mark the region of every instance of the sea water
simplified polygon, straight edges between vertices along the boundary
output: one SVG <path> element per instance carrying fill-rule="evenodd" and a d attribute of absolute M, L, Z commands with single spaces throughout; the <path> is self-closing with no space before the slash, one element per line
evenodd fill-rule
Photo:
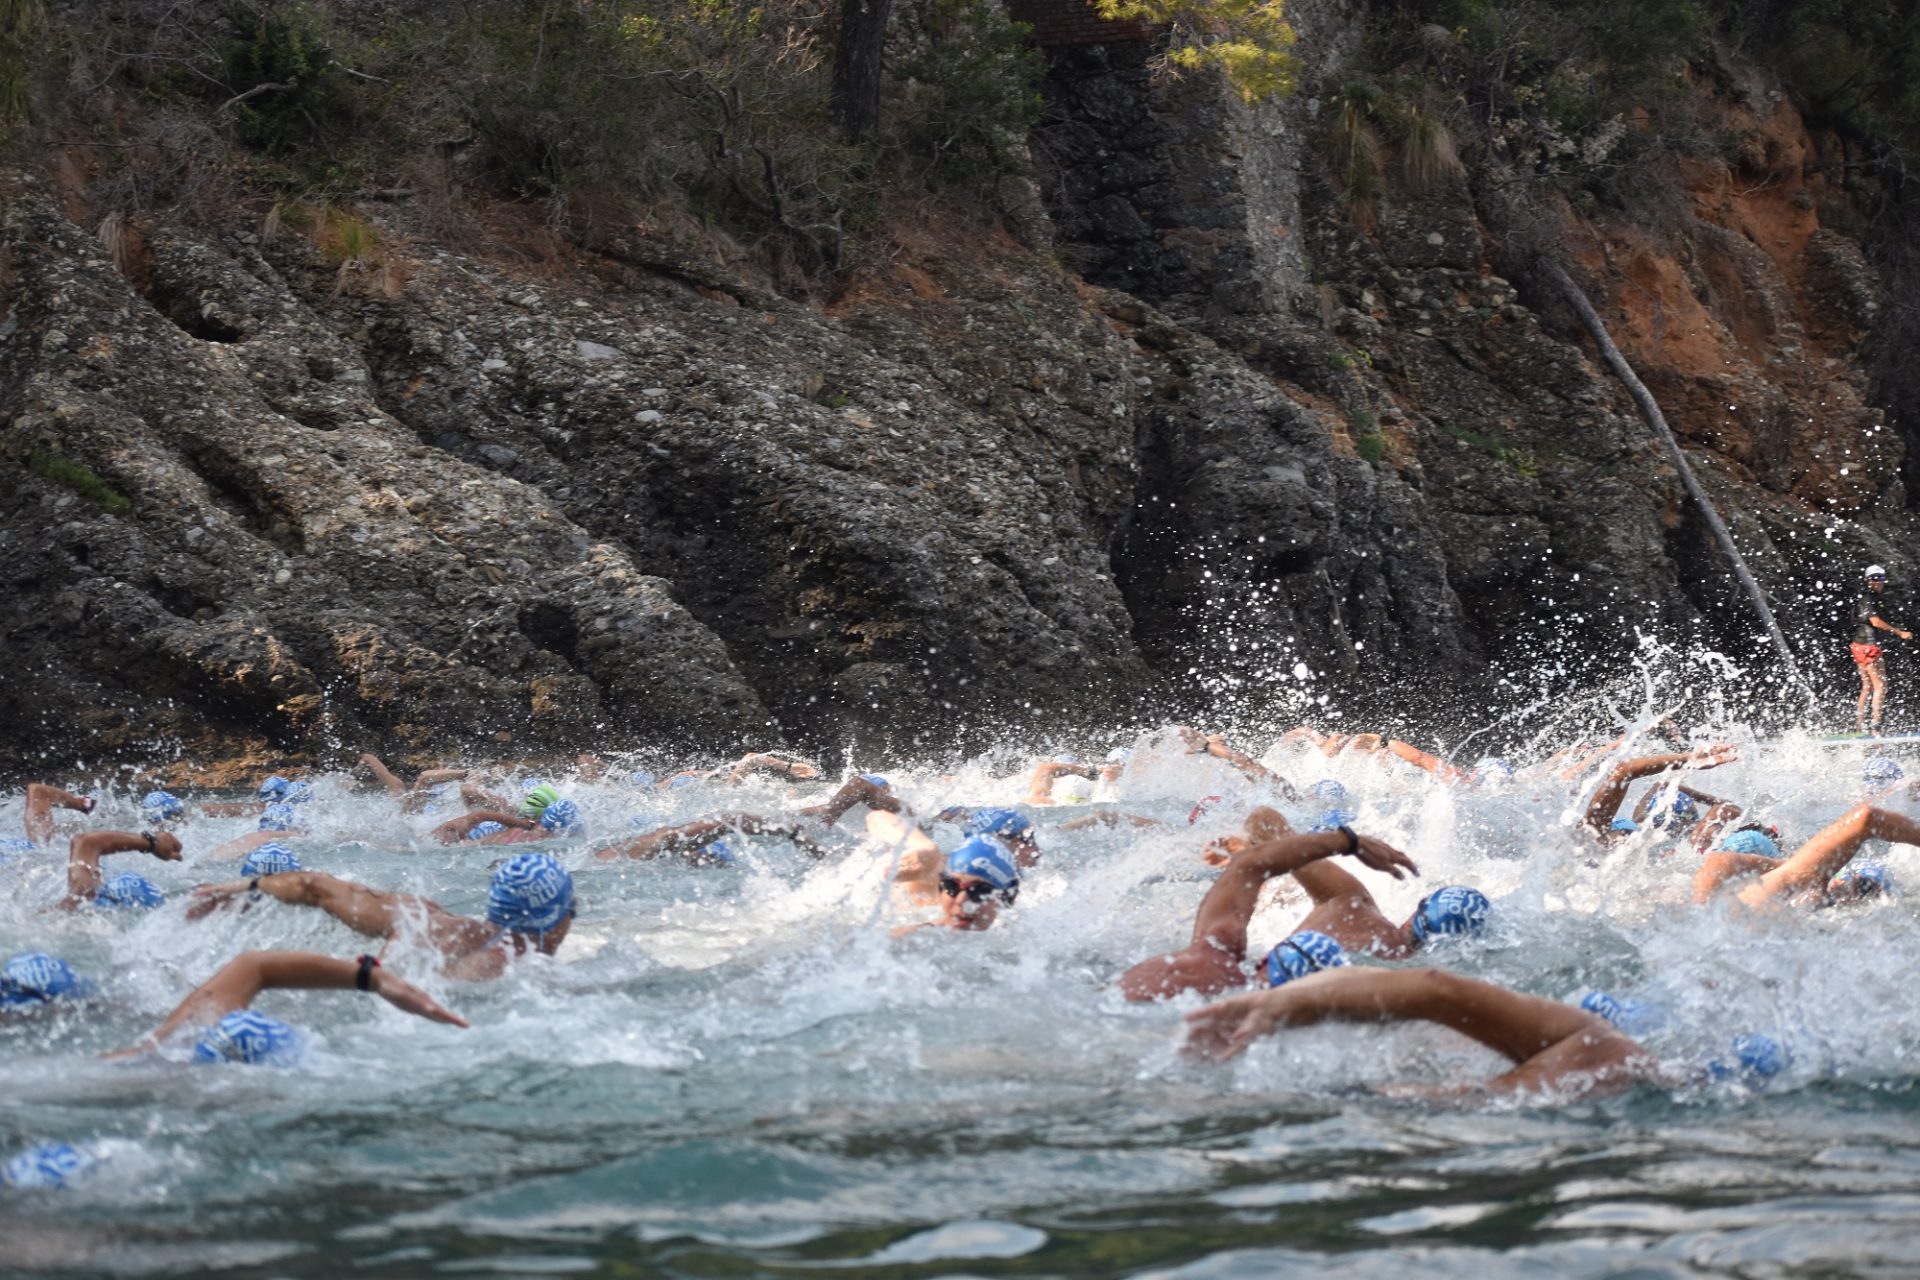
<path fill-rule="evenodd" d="M 659 790 L 613 780 L 561 784 L 587 814 L 592 836 L 545 845 L 571 866 L 583 905 L 566 946 L 487 985 L 449 982 L 404 941 L 385 961 L 473 1022 L 469 1030 L 429 1024 L 356 992 L 266 992 L 255 1006 L 313 1033 L 297 1068 L 191 1067 L 175 1056 L 109 1063 L 97 1055 L 134 1042 L 225 960 L 246 949 L 293 948 L 350 956 L 374 946 L 316 912 L 265 902 L 186 923 L 189 886 L 237 874 L 208 855 L 251 820 L 189 819 L 183 864 L 117 855 L 172 895 L 157 912 L 60 911 L 62 855 L 28 853 L 0 867 L 0 954 L 50 950 L 101 984 L 91 1004 L 0 1026 L 0 1155 L 41 1139 L 85 1144 L 102 1159 L 93 1175 L 63 1192 L 0 1191 L 0 1271 L 21 1274 L 881 1276 L 1621 1276 L 1911 1274 L 1920 1225 L 1920 948 L 1909 895 L 1844 911 L 1749 913 L 1688 903 L 1694 856 L 1645 837 L 1602 851 L 1574 828 L 1593 783 L 1529 773 L 1481 788 L 1448 787 L 1394 760 L 1269 752 L 1267 762 L 1301 786 L 1332 776 L 1351 788 L 1357 828 L 1408 851 L 1424 874 L 1404 884 L 1355 869 L 1398 919 L 1434 886 L 1474 883 L 1496 903 L 1484 936 L 1431 948 L 1421 960 L 1560 999 L 1596 988 L 1653 999 L 1668 1016 L 1648 1047 L 1683 1070 L 1725 1054 L 1733 1035 L 1759 1030 L 1787 1044 L 1792 1065 L 1766 1088 L 1700 1083 L 1559 1105 L 1396 1101 L 1391 1086 L 1488 1077 L 1504 1063 L 1434 1026 L 1287 1031 L 1223 1066 L 1181 1054 L 1182 1015 L 1199 1000 L 1128 1006 L 1110 984 L 1134 960 L 1183 945 L 1211 876 L 1200 847 L 1274 794 L 1150 734 L 1123 775 L 1082 805 L 1031 808 L 1046 856 L 991 932 L 911 932 L 884 888 L 896 852 L 847 815 L 818 863 L 780 839 L 748 838 L 737 866 L 594 860 L 592 850 L 625 831 L 722 811 L 777 813 L 823 798 L 837 779 Z M 405 816 L 391 799 L 326 777 L 292 841 L 307 866 L 481 914 L 491 865 L 513 850 L 424 840 L 444 812 Z M 1859 751 L 1743 736 L 1740 762 L 1695 777 L 1706 791 L 1751 802 L 1795 844 L 1860 800 Z M 886 771 L 917 813 L 956 803 L 1023 803 L 1025 758 L 1013 754 Z M 1296 893 L 1271 892 L 1251 928 L 1255 955 L 1285 935 L 1305 910 Z M 1060 832 L 1060 821 L 1105 808 L 1165 821 Z M 90 826 L 140 828 L 132 796 L 108 791 Z M 1920 894 L 1920 851 L 1898 847 L 1883 860 Z M 1297 822 L 1316 817 L 1313 803 L 1278 803 Z M 18 831 L 18 799 L 0 810 L 0 830 Z M 1225 798 L 1190 826 L 1196 798 Z"/>

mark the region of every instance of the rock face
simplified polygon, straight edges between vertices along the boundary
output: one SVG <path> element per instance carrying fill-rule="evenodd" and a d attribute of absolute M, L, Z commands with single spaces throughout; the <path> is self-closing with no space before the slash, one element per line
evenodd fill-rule
<path fill-rule="evenodd" d="M 1147 77 L 1139 48 L 1056 52 L 1037 175 L 1053 227 L 1021 184 L 1002 184 L 1008 231 L 976 220 L 902 228 L 892 266 L 859 272 L 825 310 L 770 296 L 702 249 L 627 228 L 572 246 L 543 264 L 439 247 L 403 203 L 378 207 L 379 250 L 341 263 L 290 231 L 264 238 L 256 214 L 193 235 L 155 219 L 118 263 L 31 174 L 11 181 L 0 275 L 0 422 L 18 481 L 0 501 L 0 624 L 9 656 L 0 755 L 17 769 L 118 754 L 524 753 L 644 743 L 722 749 L 747 740 L 940 751 L 1010 727 L 1033 740 L 1072 723 L 1185 709 L 1258 716 L 1308 679 L 1333 682 L 1373 712 L 1458 718 L 1461 694 L 1550 660 L 1616 658 L 1640 630 L 1698 633 L 1744 657 L 1753 639 L 1723 571 L 1629 403 L 1528 279 L 1500 193 L 1500 160 L 1355 226 L 1317 171 L 1313 98 L 1257 110 Z M 1903 449 L 1871 403 L 1856 353 L 1884 309 L 1828 153 L 1779 102 L 1748 88 L 1722 106 L 1752 117 L 1753 154 L 1693 173 L 1687 234 L 1671 240 L 1593 223 L 1579 271 L 1680 432 L 1790 626 L 1830 657 L 1838 596 L 1862 556 L 1907 569 Z M 1337 7 L 1301 4 L 1304 44 L 1338 53 Z"/>

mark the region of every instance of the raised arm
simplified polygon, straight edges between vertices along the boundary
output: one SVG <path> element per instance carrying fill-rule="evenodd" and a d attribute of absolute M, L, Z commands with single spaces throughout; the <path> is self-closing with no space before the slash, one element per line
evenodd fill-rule
<path fill-rule="evenodd" d="M 1099 780 L 1100 772 L 1094 766 L 1075 762 L 1053 761 L 1042 761 L 1036 764 L 1029 778 L 1027 798 L 1031 804 L 1052 804 L 1052 791 L 1055 781 L 1061 776 L 1073 776 L 1095 781 Z"/>
<path fill-rule="evenodd" d="M 94 800 L 47 784 L 32 782 L 26 788 L 24 824 L 27 838 L 36 845 L 51 843 L 54 833 L 53 809 L 57 807 L 90 814 L 94 806 Z"/>
<path fill-rule="evenodd" d="M 1251 757 L 1231 746 L 1222 734 L 1210 734 L 1205 741 L 1205 750 L 1207 754 L 1224 761 L 1250 780 L 1275 786 L 1290 800 L 1298 799 L 1298 795 L 1290 784 L 1283 778 L 1269 770 Z"/>
<path fill-rule="evenodd" d="M 1784 861 L 1738 893 L 1741 901 L 1753 907 L 1811 890 L 1824 890 L 1828 882 L 1845 867 L 1866 840 L 1877 839 L 1920 846 L 1920 822 L 1892 811 L 1861 804 L 1819 832 Z"/>
<path fill-rule="evenodd" d="M 1583 818 L 1583 825 L 1602 838 L 1608 838 L 1610 825 L 1633 782 L 1651 775 L 1681 768 L 1712 768 L 1738 759 L 1732 744 L 1716 744 L 1700 751 L 1651 755 L 1627 760 L 1614 767 L 1593 796 Z"/>
<path fill-rule="evenodd" d="M 182 854 L 181 842 L 172 833 L 96 832 L 74 836 L 69 843 L 67 896 L 58 905 L 63 909 L 71 909 L 92 901 L 103 885 L 100 858 L 121 852 L 143 852 L 164 861 L 180 861 Z"/>
<path fill-rule="evenodd" d="M 1385 751 L 1447 782 L 1461 782 L 1469 776 L 1468 772 L 1457 767 L 1435 755 L 1397 739 L 1387 739 L 1384 744 Z"/>
<path fill-rule="evenodd" d="M 821 825 L 831 827 L 855 805 L 864 804 L 868 809 L 879 812 L 898 813 L 901 807 L 900 801 L 892 795 L 889 788 L 879 785 L 864 775 L 853 775 L 823 804 L 802 809 L 798 812 L 818 821 Z"/>
<path fill-rule="evenodd" d="M 230 961 L 191 994 L 137 1048 L 147 1050 L 156 1049 L 182 1027 L 215 1023 L 227 1013 L 250 1006 L 263 989 L 355 989 L 360 985 L 361 963 L 307 952 L 267 951 L 244 953 Z M 470 1023 L 448 1010 L 430 996 L 376 963 L 368 969 L 366 989 L 405 1011 L 435 1021 L 465 1028 Z"/>
<path fill-rule="evenodd" d="M 371 752 L 362 754 L 359 758 L 359 766 L 365 771 L 391 795 L 397 797 L 404 795 L 409 789 L 406 783 L 392 771 L 375 755 Z"/>
<path fill-rule="evenodd" d="M 771 753 L 756 753 L 746 754 L 726 770 L 726 776 L 734 781 L 742 781 L 753 773 L 762 771 L 784 775 L 801 780 L 811 779 L 818 776 L 818 770 L 813 766 L 801 761 Z"/>
<path fill-rule="evenodd" d="M 400 925 L 404 910 L 433 907 L 429 900 L 377 891 L 324 873 L 303 871 L 282 873 L 197 887 L 192 891 L 195 901 L 186 912 L 189 919 L 197 919 L 245 894 L 257 894 L 288 905 L 318 908 L 355 931 L 371 937 L 386 938 Z"/>
<path fill-rule="evenodd" d="M 1381 841 L 1342 830 L 1301 835 L 1285 835 L 1248 848 L 1232 859 L 1203 899 L 1196 914 L 1193 942 L 1205 942 L 1237 958 L 1245 955 L 1247 925 L 1255 909 L 1262 886 L 1273 877 L 1292 874 L 1335 855 L 1348 854 L 1399 879 L 1410 873 L 1417 874 L 1417 868 L 1406 855 Z"/>

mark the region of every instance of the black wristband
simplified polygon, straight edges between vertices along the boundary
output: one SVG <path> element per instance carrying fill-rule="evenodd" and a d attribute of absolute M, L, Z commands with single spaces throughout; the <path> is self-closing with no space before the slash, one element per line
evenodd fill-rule
<path fill-rule="evenodd" d="M 358 968 L 355 981 L 355 986 L 359 991 L 366 992 L 371 991 L 371 978 L 372 970 L 380 965 L 380 961 L 373 954 L 363 954 L 358 957 Z"/>
<path fill-rule="evenodd" d="M 256 898 L 260 896 L 260 876 L 254 876 L 249 882 L 248 887 L 251 894 Z"/>
<path fill-rule="evenodd" d="M 1359 845 L 1359 838 L 1357 834 L 1350 826 L 1343 825 L 1336 828 L 1337 831 L 1345 836 L 1348 842 L 1345 852 L 1350 854 L 1357 852 Z"/>
<path fill-rule="evenodd" d="M 146 843 L 147 851 L 151 854 L 157 852 L 156 843 L 156 838 L 152 832 L 148 831 L 141 833 Z"/>

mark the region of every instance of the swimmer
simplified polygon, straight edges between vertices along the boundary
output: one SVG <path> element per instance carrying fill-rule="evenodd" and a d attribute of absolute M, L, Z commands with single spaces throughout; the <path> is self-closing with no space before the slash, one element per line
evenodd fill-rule
<path fill-rule="evenodd" d="M 927 928 L 941 928 L 958 931 L 980 931 L 992 927 L 1002 906 L 1011 906 L 1017 900 L 1020 884 L 1018 869 L 1003 842 L 988 835 L 976 835 L 967 840 L 939 863 L 935 881 L 941 913 L 939 919 L 910 925 L 894 930 L 896 937 Z"/>
<path fill-rule="evenodd" d="M 1039 864 L 1041 855 L 1032 822 L 1015 810 L 993 807 L 973 809 L 962 806 L 952 806 L 937 815 L 936 821 L 959 823 L 966 836 L 989 835 L 996 837 L 1009 848 L 1021 868 L 1030 869 Z"/>
<path fill-rule="evenodd" d="M 1118 984 L 1126 1000 L 1140 1002 L 1164 999 L 1189 991 L 1210 995 L 1246 985 L 1255 979 L 1246 971 L 1247 929 L 1266 881 L 1295 873 L 1322 860 L 1341 855 L 1352 855 L 1364 864 L 1400 879 L 1419 872 L 1409 857 L 1380 840 L 1359 836 L 1349 828 L 1309 834 L 1293 834 L 1277 811 L 1262 809 L 1249 819 L 1249 829 L 1269 837 L 1236 855 L 1200 902 L 1190 943 L 1180 951 L 1154 956 L 1135 964 L 1122 975 Z M 1313 929 L 1310 922 L 1295 933 Z"/>
<path fill-rule="evenodd" d="M 93 994 L 93 984 L 81 978 L 65 960 L 44 953 L 31 952 L 13 956 L 0 970 L 0 1018 L 13 1020 L 40 1013 L 50 1008 L 80 1002 Z"/>
<path fill-rule="evenodd" d="M 255 893 L 288 905 L 319 908 L 358 933 L 390 942 L 410 924 L 421 926 L 423 940 L 442 956 L 442 973 L 466 981 L 487 981 L 503 974 L 509 961 L 532 952 L 552 956 L 568 936 L 577 908 L 572 878 L 558 862 L 547 854 L 523 853 L 509 858 L 493 875 L 485 920 L 453 914 L 430 899 L 414 895 L 382 892 L 317 872 L 294 872 L 197 887 L 187 917 L 194 921 Z"/>
<path fill-rule="evenodd" d="M 230 860 L 243 858 L 261 845 L 278 842 L 287 837 L 300 838 L 307 834 L 298 827 L 300 820 L 299 812 L 295 805 L 285 802 L 278 802 L 266 806 L 260 813 L 256 830 L 223 843 L 206 856 L 208 860 Z"/>
<path fill-rule="evenodd" d="M 1582 819 L 1582 825 L 1603 844 L 1613 844 L 1624 838 L 1631 831 L 1615 827 L 1614 820 L 1633 782 L 1651 775 L 1685 769 L 1710 769 L 1738 760 L 1736 749 L 1730 743 L 1719 743 L 1694 751 L 1650 755 L 1627 760 L 1613 768 L 1592 797 Z"/>
<path fill-rule="evenodd" d="M 469 769 L 445 767 L 425 770 L 409 785 L 375 755 L 371 753 L 362 753 L 357 767 L 381 785 L 391 796 L 400 801 L 403 812 L 414 813 L 425 809 L 436 796 L 435 788 L 448 783 L 467 780 L 471 773 Z"/>
<path fill-rule="evenodd" d="M 238 1017 L 266 989 L 352 989 L 375 994 L 401 1010 L 437 1022 L 464 1028 L 470 1023 L 383 966 L 370 954 L 352 961 L 313 953 L 284 951 L 254 951 L 236 956 L 182 1001 L 163 1023 L 132 1047 L 105 1053 L 106 1058 L 126 1058 L 160 1051 L 193 1029 L 203 1030 L 194 1049 L 195 1059 L 204 1062 L 233 1061 L 253 1063 L 269 1060 L 290 1050 L 298 1032 L 279 1020 L 256 1014 Z"/>
<path fill-rule="evenodd" d="M 685 781 L 711 781 L 738 785 L 758 771 L 783 775 L 795 780 L 810 780 L 818 777 L 818 768 L 798 759 L 773 753 L 753 752 L 732 763 L 705 770 L 683 770 L 664 779 L 659 784 L 662 788 L 684 785 Z"/>
<path fill-rule="evenodd" d="M 1430 1022 L 1455 1030 L 1507 1058 L 1513 1067 L 1483 1083 L 1419 1091 L 1428 1096 L 1446 1097 L 1478 1092 L 1500 1095 L 1541 1094 L 1564 1098 L 1612 1093 L 1662 1075 L 1654 1056 L 1601 1017 L 1582 1008 L 1431 968 L 1399 970 L 1343 967 L 1312 974 L 1268 990 L 1230 997 L 1187 1014 L 1189 1052 L 1220 1060 L 1242 1053 L 1252 1041 L 1279 1029 L 1331 1022 L 1370 1023 Z"/>
<path fill-rule="evenodd" d="M 1449 884 L 1423 897 L 1405 922 L 1397 924 L 1384 915 L 1370 891 L 1351 873 L 1326 861 L 1310 861 L 1292 873 L 1315 905 L 1293 931 L 1311 931 L 1328 935 L 1350 952 L 1370 954 L 1382 959 L 1404 959 L 1437 937 L 1477 933 L 1483 926 L 1490 904 L 1484 894 L 1470 887 Z M 1342 826 L 1336 829 L 1358 845 L 1349 828 Z"/>
<path fill-rule="evenodd" d="M 145 853 L 162 861 L 181 861 L 182 846 L 178 837 L 169 832 L 150 832 L 93 832 L 74 836 L 69 842 L 67 884 L 67 893 L 58 905 L 60 909 L 71 910 L 98 901 L 107 883 L 100 866 L 100 859 L 110 855 L 129 852 Z"/>
<path fill-rule="evenodd" d="M 1738 901 L 1751 908 L 1783 903 L 1811 906 L 1831 905 L 1865 898 L 1889 887 L 1885 874 L 1848 876 L 1842 875 L 1863 844 L 1874 839 L 1920 846 L 1920 822 L 1892 811 L 1861 804 L 1816 834 L 1785 859 L 1769 856 L 1767 849 L 1748 843 L 1736 848 L 1730 838 L 1722 850 L 1709 854 L 1694 877 L 1693 900 L 1702 904 L 1737 880 L 1750 881 L 1737 891 Z"/>
<path fill-rule="evenodd" d="M 584 834 L 584 826 L 577 805 L 561 796 L 553 786 L 542 783 L 530 788 L 516 812 L 508 813 L 504 804 L 472 811 L 442 823 L 428 837 L 443 845 L 470 841 L 486 845 L 511 844 Z"/>
<path fill-rule="evenodd" d="M 57 808 L 88 814 L 92 813 L 96 803 L 94 799 L 47 784 L 33 782 L 26 785 L 24 822 L 26 837 L 33 845 L 51 845 L 55 836 L 55 819 L 53 811 Z"/>
<path fill-rule="evenodd" d="M 1054 785 L 1060 777 L 1072 777 L 1096 783 L 1116 781 L 1126 769 L 1131 754 L 1126 748 L 1117 748 L 1108 754 L 1106 761 L 1096 766 L 1069 759 L 1060 759 L 1037 762 L 1029 776 L 1027 798 L 1028 803 L 1039 805 L 1054 803 L 1053 795 Z"/>
<path fill-rule="evenodd" d="M 689 861 L 729 865 L 737 856 L 725 838 L 731 835 L 769 835 L 785 837 L 815 859 L 826 857 L 827 850 L 805 834 L 798 823 L 779 821 L 745 813 L 731 813 L 680 825 L 664 827 L 601 849 L 595 855 L 598 860 L 633 859 L 651 859 L 673 854 L 684 854 Z"/>

